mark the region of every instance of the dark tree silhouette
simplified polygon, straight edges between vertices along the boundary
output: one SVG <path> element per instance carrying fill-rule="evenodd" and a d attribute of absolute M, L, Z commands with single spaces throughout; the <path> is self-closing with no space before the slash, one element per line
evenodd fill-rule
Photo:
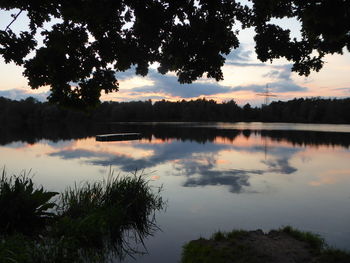
<path fill-rule="evenodd" d="M 31 98 L 19 101 L 15 101 L 0 97 L 0 121 L 2 129 L 13 128 L 25 131 L 32 126 L 34 128 L 49 125 L 75 126 L 99 123 L 105 123 L 129 121 L 188 121 L 209 122 L 222 121 L 226 122 L 247 121 L 285 122 L 304 123 L 317 123 L 350 124 L 350 98 L 341 99 L 305 98 L 294 99 L 287 102 L 277 101 L 261 108 L 251 107 L 248 103 L 242 107 L 238 106 L 233 100 L 226 102 L 219 103 L 213 100 L 201 99 L 186 101 L 185 100 L 173 102 L 163 100 L 152 103 L 151 101 L 113 102 L 104 102 L 95 108 L 88 111 L 83 111 L 64 108 L 47 102 L 43 103 Z"/>
<path fill-rule="evenodd" d="M 350 145 L 350 137 L 348 132 L 327 132 L 287 130 L 254 130 L 221 129 L 220 126 L 194 123 L 171 124 L 152 122 L 144 123 L 114 122 L 120 120 L 124 120 L 132 116 L 132 121 L 141 120 L 145 121 L 156 120 L 207 120 L 232 121 L 231 117 L 238 120 L 260 120 L 261 108 L 253 108 L 247 104 L 243 107 L 235 107 L 233 103 L 220 103 L 204 100 L 172 102 L 161 101 L 158 105 L 148 102 L 132 102 L 128 103 L 104 102 L 88 115 L 84 114 L 80 111 L 67 110 L 48 103 L 43 103 L 30 99 L 19 101 L 13 101 L 0 97 L 0 145 L 5 145 L 14 142 L 25 142 L 32 144 L 44 139 L 54 141 L 86 138 L 101 134 L 133 132 L 141 133 L 143 139 L 151 140 L 155 138 L 167 141 L 173 139 L 185 141 L 195 141 L 200 143 L 213 142 L 218 136 L 233 143 L 237 136 L 241 134 L 248 138 L 252 135 L 260 134 L 273 140 L 290 142 L 296 145 L 313 145 L 342 146 L 348 149 Z M 334 123 L 350 123 L 350 99 L 332 100 L 315 98 L 311 99 L 297 99 L 286 102 L 273 102 L 267 108 L 269 116 L 279 122 L 285 121 L 280 117 L 289 118 L 290 112 L 297 112 L 292 116 L 296 119 L 288 118 L 291 122 L 308 119 L 313 122 L 312 118 L 318 116 L 318 108 L 325 111 L 323 121 Z M 211 104 L 211 111 L 218 115 L 200 115 L 194 116 L 189 110 L 200 107 L 199 113 L 207 106 Z M 229 108 L 233 110 L 232 115 L 223 117 L 222 111 L 229 112 Z M 167 115 L 162 111 L 157 111 L 157 106 L 166 111 Z M 134 111 L 135 103 L 140 111 Z M 287 117 L 280 112 L 287 112 Z M 179 114 L 174 116 L 175 109 Z M 142 113 L 148 111 L 147 115 Z"/>
<path fill-rule="evenodd" d="M 292 70 L 297 72 L 301 75 L 309 75 L 311 70 L 319 71 L 323 65 L 323 57 L 327 54 L 332 54 L 336 53 L 343 54 L 343 48 L 346 47 L 350 52 L 350 2 L 346 0 L 295 0 L 291 1 L 279 0 L 265 0 L 267 1 L 251 0 L 254 4 L 252 12 L 251 20 L 249 24 L 255 27 L 256 34 L 255 38 L 256 44 L 256 53 L 261 61 L 271 60 L 282 57 L 294 62 Z M 301 24 L 301 39 L 299 40 L 290 37 L 290 30 L 286 30 L 271 22 L 271 18 L 296 18 Z"/>
<path fill-rule="evenodd" d="M 0 4 L 0 9 L 14 11 L 13 19 L 5 29 L 0 31 L 0 53 L 7 62 L 12 62 L 25 67 L 24 75 L 28 78 L 30 86 L 35 89 L 48 84 L 51 88 L 50 102 L 85 107 L 97 104 L 102 91 L 107 92 L 118 91 L 118 83 L 115 73 L 135 66 L 137 74 L 146 75 L 150 64 L 158 61 L 159 65 L 158 71 L 163 74 L 173 70 L 181 83 L 190 83 L 204 75 L 219 80 L 223 78 L 221 68 L 225 61 L 225 55 L 240 45 L 236 32 L 232 27 L 240 21 L 242 28 L 255 27 L 256 51 L 260 60 L 265 61 L 284 57 L 294 63 L 293 70 L 307 76 L 312 69 L 318 71 L 322 67 L 324 54 L 342 53 L 344 47 L 350 48 L 350 2 L 345 0 L 263 0 L 250 0 L 253 5 L 247 6 L 233 0 L 119 0 L 15 0 L 2 0 Z M 272 18 L 297 18 L 301 24 L 302 39 L 291 39 L 289 30 L 285 30 L 275 24 Z M 11 24 L 21 13 L 26 13 L 29 19 L 29 30 L 16 35 L 11 29 Z M 40 29 L 44 40 L 42 45 L 38 45 L 35 37 Z M 43 27 L 45 22 L 56 23 L 48 29 Z M 32 51 L 35 56 L 26 56 Z"/>

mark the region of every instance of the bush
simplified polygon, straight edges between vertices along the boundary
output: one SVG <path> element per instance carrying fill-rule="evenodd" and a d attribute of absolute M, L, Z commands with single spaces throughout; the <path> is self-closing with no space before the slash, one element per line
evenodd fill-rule
<path fill-rule="evenodd" d="M 47 223 L 51 219 L 56 215 L 52 212 L 48 211 L 55 207 L 55 203 L 49 201 L 59 193 L 46 191 L 41 187 L 35 187 L 31 178 L 24 172 L 18 176 L 13 175 L 8 177 L 4 168 L 0 180 L 0 234 L 10 234 L 16 231 L 24 234 L 31 235 L 35 232 L 43 228 Z"/>

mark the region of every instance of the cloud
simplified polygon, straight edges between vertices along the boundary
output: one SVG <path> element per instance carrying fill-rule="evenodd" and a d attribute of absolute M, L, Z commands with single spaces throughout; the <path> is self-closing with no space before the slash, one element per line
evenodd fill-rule
<path fill-rule="evenodd" d="M 273 80 L 268 82 L 269 91 L 276 93 L 297 92 L 304 92 L 308 91 L 308 88 L 296 84 L 292 78 L 292 70 L 291 72 L 292 64 L 284 64 L 286 65 L 271 66 L 272 70 L 262 76 Z M 253 84 L 251 85 L 234 87 L 232 90 L 237 91 L 251 91 L 255 92 L 260 93 L 266 92 L 266 84 Z"/>
<path fill-rule="evenodd" d="M 267 64 L 260 62 L 256 62 L 252 60 L 252 54 L 254 53 L 253 50 L 247 48 L 241 45 L 239 48 L 235 49 L 228 55 L 226 57 L 225 65 L 231 66 L 244 67 L 263 67 L 267 66 Z"/>
<path fill-rule="evenodd" d="M 249 176 L 243 174 L 239 175 L 240 174 L 236 175 L 230 171 L 207 171 L 201 174 L 200 178 L 190 178 L 182 185 L 185 187 L 193 187 L 200 186 L 215 185 L 213 186 L 222 185 L 229 186 L 229 191 L 233 193 L 238 193 L 247 192 L 243 189 L 250 186 L 249 180 Z"/>
<path fill-rule="evenodd" d="M 269 66 L 263 63 L 251 63 L 235 62 L 228 62 L 224 64 L 233 66 L 242 67 L 266 67 Z"/>
<path fill-rule="evenodd" d="M 136 76 L 137 76 L 135 72 L 136 67 L 131 67 L 131 68 L 125 71 L 118 72 L 116 75 L 117 79 L 119 80 L 123 80 L 130 79 Z"/>
<path fill-rule="evenodd" d="M 171 175 L 182 176 L 185 178 L 183 185 L 185 187 L 216 186 L 226 186 L 231 193 L 254 193 L 250 181 L 252 176 L 270 173 L 285 174 L 290 174 L 294 173 L 298 170 L 290 164 L 290 158 L 302 149 L 297 148 L 287 147 L 268 147 L 260 146 L 238 147 L 233 144 L 217 144 L 211 143 L 201 144 L 196 142 L 175 140 L 162 144 L 140 144 L 136 143 L 131 146 L 137 149 L 148 150 L 152 151 L 152 155 L 137 158 L 124 154 L 120 153 L 96 150 L 76 149 L 64 149 L 48 154 L 64 159 L 79 159 L 84 163 L 103 167 L 115 166 L 122 171 L 127 172 L 131 172 L 142 169 L 151 169 L 166 163 L 173 165 L 170 171 Z M 218 160 L 218 153 L 223 150 L 230 149 L 247 152 L 263 152 L 267 151 L 268 159 L 260 160 L 266 166 L 262 169 L 243 169 L 245 168 L 220 170 L 221 167 Z"/>
<path fill-rule="evenodd" d="M 135 76 L 135 69 L 134 67 L 124 72 L 117 73 L 117 78 L 123 82 L 123 85 L 128 85 L 128 79 L 130 82 L 130 87 L 122 90 L 115 98 L 119 100 L 123 98 L 125 100 L 153 99 L 157 100 L 164 99 L 183 99 L 197 98 L 203 96 L 212 97 L 219 96 L 221 97 L 227 95 L 231 97 L 235 95 L 231 93 L 246 91 L 260 93 L 265 92 L 266 83 L 260 83 L 263 81 L 269 82 L 270 91 L 275 93 L 304 92 L 309 91 L 306 87 L 296 84 L 292 77 L 292 71 L 291 73 L 292 64 L 276 65 L 272 65 L 260 62 L 254 57 L 254 53 L 252 49 L 245 46 L 241 46 L 226 56 L 226 61 L 224 66 L 232 66 L 236 68 L 248 68 L 243 72 L 252 70 L 252 74 L 243 77 L 249 77 L 250 85 L 233 85 L 229 82 L 223 82 L 219 83 L 209 79 L 201 79 L 190 84 L 180 84 L 177 77 L 173 72 L 163 75 L 159 73 L 154 68 L 150 68 L 146 79 L 153 83 L 141 85 L 133 88 L 131 83 Z M 234 69 L 228 67 L 229 71 L 226 70 L 225 77 Z M 255 74 L 257 81 L 253 82 Z M 260 72 L 264 71 L 262 76 Z"/>
<path fill-rule="evenodd" d="M 285 64 L 287 65 L 273 66 L 274 69 L 267 73 L 262 76 L 264 77 L 268 77 L 274 79 L 280 80 L 291 81 L 291 77 L 292 71 L 291 72 L 292 66 L 292 64 Z"/>
<path fill-rule="evenodd" d="M 270 91 L 278 93 L 291 92 L 304 92 L 308 91 L 308 88 L 301 86 L 296 84 L 292 78 L 292 64 L 284 64 L 286 65 L 271 66 L 272 70 L 267 73 L 263 75 L 263 77 L 272 79 L 273 81 L 268 83 L 270 84 L 269 85 Z M 265 86 L 263 90 L 261 85 L 260 88 L 260 92 L 264 92 L 265 90 Z"/>
<path fill-rule="evenodd" d="M 222 86 L 215 82 L 211 83 L 194 82 L 191 84 L 180 84 L 178 81 L 177 76 L 169 75 L 162 75 L 151 68 L 149 72 L 148 76 L 155 84 L 151 86 L 146 86 L 134 88 L 133 92 L 147 96 L 147 93 L 162 93 L 177 97 L 186 98 L 191 98 L 195 97 L 213 95 L 223 93 L 228 93 L 232 91 L 230 86 Z"/>
<path fill-rule="evenodd" d="M 8 90 L 0 90 L 0 97 L 3 97 L 8 98 L 12 100 L 21 100 L 25 99 L 29 97 L 32 97 L 40 101 L 46 101 L 49 94 L 49 92 L 37 93 L 30 93 L 29 90 L 21 89 L 12 89 Z"/>
<path fill-rule="evenodd" d="M 162 95 L 153 95 L 156 94 L 163 94 L 170 97 L 191 98 L 202 96 L 211 96 L 219 94 L 226 94 L 239 91 L 250 91 L 260 93 L 266 91 L 266 84 L 254 84 L 243 86 L 236 86 L 234 87 L 221 85 L 216 82 L 194 82 L 191 84 L 180 84 L 178 81 L 177 76 L 168 74 L 166 75 L 162 75 L 151 68 L 147 77 L 153 82 L 153 85 L 149 85 L 138 87 L 131 89 L 128 95 L 134 97 L 140 96 L 144 99 L 145 97 L 150 98 L 160 99 Z M 307 92 L 307 88 L 296 84 L 291 78 L 291 70 L 290 72 L 291 65 L 274 66 L 274 69 L 265 75 L 276 80 L 268 84 L 271 92 L 281 93 L 292 92 Z M 266 64 L 255 64 L 236 62 L 229 62 L 232 64 L 248 66 L 261 66 Z M 128 73 L 124 76 L 133 76 Z M 235 58 L 240 56 L 237 55 Z"/>
<path fill-rule="evenodd" d="M 140 98 L 145 99 L 158 99 L 175 97 L 178 98 L 194 98 L 202 96 L 214 96 L 218 94 L 225 94 L 239 90 L 250 90 L 249 87 L 245 88 L 240 87 L 232 88 L 232 86 L 226 86 L 212 80 L 201 79 L 190 84 L 180 84 L 177 77 L 174 72 L 163 75 L 157 72 L 157 70 L 150 68 L 147 77 L 148 80 L 152 81 L 153 85 L 145 85 L 132 88 L 127 90 L 127 94 L 123 91 L 123 98 L 127 100 Z M 225 65 L 232 65 L 240 67 L 265 67 L 265 63 L 257 63 L 251 59 L 253 51 L 242 46 L 239 47 L 226 56 L 226 60 Z M 127 80 L 132 80 L 135 76 L 135 69 L 134 67 L 126 71 L 117 73 L 117 78 L 122 81 L 123 81 L 126 86 Z"/>
<path fill-rule="evenodd" d="M 42 140 L 43 143 L 45 143 L 51 147 L 57 149 L 72 147 L 74 144 L 75 140 L 71 139 L 66 139 L 68 140 L 60 140 L 56 141 L 48 140 Z"/>
<path fill-rule="evenodd" d="M 255 170 L 248 172 L 255 174 L 273 173 L 286 174 L 291 174 L 297 171 L 297 168 L 290 165 L 289 161 L 294 155 L 303 150 L 299 148 L 287 147 L 278 147 L 260 146 L 240 147 L 234 146 L 232 148 L 238 151 L 250 152 L 253 153 L 260 152 L 264 152 L 270 159 L 260 161 L 268 167 L 264 170 Z"/>
<path fill-rule="evenodd" d="M 300 86 L 291 81 L 277 81 L 275 82 L 270 82 L 268 85 L 270 93 L 271 92 L 279 93 L 294 92 L 305 92 L 309 90 L 305 87 Z M 258 93 L 262 93 L 266 92 L 266 84 L 261 84 L 263 85 L 257 84 L 251 84 L 253 85 L 241 86 L 237 86 L 232 88 L 231 90 L 234 91 L 250 91 Z"/>
<path fill-rule="evenodd" d="M 56 156 L 65 159 L 75 159 L 86 158 L 85 163 L 102 166 L 119 166 L 122 171 L 129 172 L 141 169 L 151 168 L 166 162 L 178 159 L 185 159 L 190 158 L 193 154 L 197 153 L 216 152 L 222 149 L 225 149 L 229 146 L 210 144 L 206 145 L 205 147 L 201 144 L 190 142 L 182 142 L 177 141 L 167 144 L 146 144 L 134 145 L 135 148 L 150 149 L 153 151 L 153 155 L 148 157 L 140 158 L 136 159 L 125 155 L 106 152 L 86 150 L 84 149 L 67 149 L 48 154 L 51 156 Z"/>
<path fill-rule="evenodd" d="M 236 175 L 261 174 L 269 172 L 288 174 L 295 172 L 296 168 L 292 167 L 289 163 L 289 159 L 301 150 L 299 148 L 283 147 L 265 147 L 261 145 L 245 147 L 232 145 L 208 143 L 204 145 L 190 140 L 186 140 L 178 141 L 181 140 L 180 134 L 174 135 L 170 132 L 167 136 L 177 139 L 171 143 L 161 144 L 133 144 L 134 148 L 140 149 L 148 151 L 152 151 L 152 155 L 139 158 L 134 158 L 128 155 L 101 151 L 97 151 L 81 149 L 63 149 L 56 152 L 50 153 L 50 156 L 56 156 L 65 159 L 83 159 L 82 161 L 86 163 L 101 166 L 117 166 L 123 171 L 129 172 L 138 169 L 147 169 L 155 167 L 161 164 L 177 160 L 174 168 L 178 172 L 184 174 L 188 177 L 198 174 L 204 174 L 209 170 L 215 170 L 217 164 L 215 154 L 220 151 L 230 149 L 247 152 L 266 152 L 269 157 L 269 161 L 262 161 L 268 167 L 263 170 L 230 170 L 230 175 Z M 216 136 L 209 131 L 205 133 L 211 138 Z M 158 135 L 152 134 L 156 137 Z"/>
<path fill-rule="evenodd" d="M 14 142 L 8 143 L 4 145 L 1 145 L 2 148 L 6 148 L 5 147 L 7 148 L 18 149 L 23 149 L 27 147 L 29 145 L 26 142 L 18 141 Z"/>
<path fill-rule="evenodd" d="M 342 91 L 346 93 L 350 93 L 350 87 L 347 87 L 343 88 L 335 88 L 332 90 L 337 91 Z"/>
<path fill-rule="evenodd" d="M 247 170 L 237 169 L 221 170 L 217 170 L 217 159 L 216 154 L 211 152 L 211 153 L 200 154 L 189 158 L 179 160 L 175 168 L 179 175 L 188 177 L 183 184 L 184 187 L 212 186 L 228 186 L 231 193 L 253 192 L 247 189 L 250 185 L 249 181 L 250 175 L 255 174 L 262 174 L 265 172 L 261 170 Z"/>
<path fill-rule="evenodd" d="M 200 144 L 191 142 L 181 142 L 177 141 L 167 144 L 155 144 L 157 145 L 147 144 L 135 145 L 134 147 L 138 148 L 147 149 L 152 149 L 154 155 L 144 158 L 135 159 L 123 156 L 109 156 L 111 157 L 99 160 L 94 160 L 89 163 L 96 165 L 101 165 L 105 166 L 116 165 L 120 166 L 120 169 L 127 172 L 134 171 L 138 169 L 152 168 L 160 164 L 179 159 L 185 159 L 190 158 L 193 154 L 207 152 L 216 152 L 220 150 L 228 147 L 229 146 L 211 144 L 204 146 Z"/>
<path fill-rule="evenodd" d="M 285 157 L 274 160 L 271 160 L 263 161 L 269 168 L 269 172 L 279 173 L 284 174 L 291 174 L 297 171 L 297 169 L 289 164 L 289 159 Z"/>
<path fill-rule="evenodd" d="M 251 56 L 253 53 L 253 51 L 251 50 L 246 49 L 245 47 L 241 45 L 241 46 L 236 49 L 232 50 L 226 57 L 226 61 L 225 63 L 227 64 L 239 62 L 246 62 L 251 60 Z"/>
<path fill-rule="evenodd" d="M 65 160 L 73 159 L 88 158 L 96 157 L 101 158 L 101 157 L 105 157 L 109 156 L 102 152 L 97 152 L 89 150 L 81 149 L 77 149 L 73 150 L 63 150 L 56 152 L 50 153 L 49 156 L 57 156 Z"/>
<path fill-rule="evenodd" d="M 278 82 L 273 82 L 269 84 L 269 88 L 271 88 L 271 91 L 274 92 L 278 93 L 293 92 L 304 92 L 308 91 L 308 88 L 301 86 L 298 85 L 292 81 L 276 81 Z"/>

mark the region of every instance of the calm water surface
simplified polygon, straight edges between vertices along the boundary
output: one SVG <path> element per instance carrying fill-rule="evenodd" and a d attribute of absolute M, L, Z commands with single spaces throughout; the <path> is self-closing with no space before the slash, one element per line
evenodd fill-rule
<path fill-rule="evenodd" d="M 0 165 L 5 166 L 8 173 L 18 173 L 23 170 L 31 170 L 35 181 L 50 190 L 60 191 L 76 182 L 87 180 L 98 180 L 105 177 L 110 167 L 123 174 L 142 169 L 152 181 L 152 185 L 165 187 L 161 195 L 168 201 L 167 209 L 157 214 L 157 221 L 162 231 L 147 239 L 146 243 L 149 254 L 137 258 L 137 262 L 179 262 L 182 245 L 190 240 L 208 236 L 218 230 L 228 231 L 234 229 L 259 229 L 268 230 L 287 225 L 291 225 L 300 229 L 318 233 L 325 237 L 328 243 L 337 247 L 350 250 L 350 125 L 321 125 L 242 123 L 234 124 L 214 123 L 202 124 L 176 123 L 168 124 L 127 123 L 110 125 L 106 128 L 98 128 L 101 133 L 142 132 L 142 140 L 111 142 L 96 142 L 93 132 L 82 132 L 77 136 L 65 136 L 61 139 L 60 133 L 28 136 L 21 138 L 12 134 L 2 137 L 0 144 Z M 128 258 L 126 262 L 135 262 Z"/>

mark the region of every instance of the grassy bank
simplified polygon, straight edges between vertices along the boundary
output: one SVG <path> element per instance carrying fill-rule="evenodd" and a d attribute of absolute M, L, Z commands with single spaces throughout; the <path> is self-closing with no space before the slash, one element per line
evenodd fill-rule
<path fill-rule="evenodd" d="M 112 171 L 107 179 L 93 183 L 85 182 L 66 189 L 63 193 L 50 192 L 34 185 L 31 177 L 26 174 L 8 176 L 4 169 L 0 181 L 0 262 L 106 262 L 112 258 L 128 256 L 138 252 L 135 248 L 139 246 L 147 236 L 151 235 L 158 229 L 155 219 L 155 213 L 164 208 L 164 203 L 160 195 L 160 187 L 154 190 L 150 185 L 145 175 L 114 176 Z"/>
<path fill-rule="evenodd" d="M 182 263 L 209 263 L 213 262 L 218 263 L 275 263 L 282 262 L 286 263 L 291 262 L 305 263 L 309 262 L 320 263 L 346 263 L 350 262 L 350 253 L 329 247 L 325 242 L 323 238 L 316 234 L 300 231 L 289 226 L 277 230 L 273 230 L 265 234 L 261 230 L 253 231 L 236 230 L 228 233 L 218 232 L 214 234 L 209 239 L 199 238 L 201 239 L 191 241 L 183 247 Z"/>

